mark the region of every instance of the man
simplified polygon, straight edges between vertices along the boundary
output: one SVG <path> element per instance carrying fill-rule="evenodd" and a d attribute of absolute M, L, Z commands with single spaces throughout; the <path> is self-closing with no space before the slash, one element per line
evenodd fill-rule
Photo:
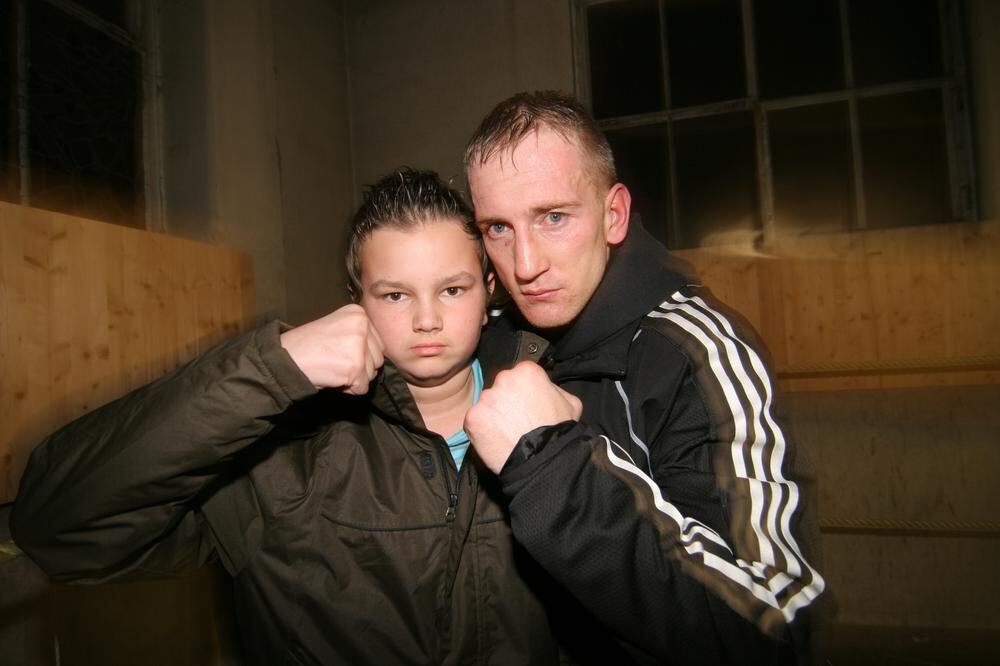
<path fill-rule="evenodd" d="M 629 190 L 617 180 L 610 148 L 595 122 L 577 102 L 554 93 L 519 94 L 499 104 L 484 120 L 466 150 L 465 166 L 477 222 L 495 269 L 530 331 L 514 335 L 536 363 L 522 363 L 500 375 L 466 416 L 466 429 L 479 456 L 497 474 L 508 499 L 515 539 L 641 662 L 712 664 L 786 663 L 803 657 L 811 608 L 824 590 L 824 581 L 805 556 L 800 529 L 806 508 L 791 468 L 793 451 L 772 411 L 773 388 L 752 332 L 713 300 L 631 216 Z M 488 334 L 500 338 L 509 316 Z"/>

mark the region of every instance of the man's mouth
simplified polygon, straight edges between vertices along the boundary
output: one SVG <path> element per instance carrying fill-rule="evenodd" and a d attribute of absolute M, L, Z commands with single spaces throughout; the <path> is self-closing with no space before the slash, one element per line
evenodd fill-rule
<path fill-rule="evenodd" d="M 547 302 L 554 299 L 559 290 L 557 289 L 522 289 L 521 292 L 522 297 L 528 302 L 533 303 Z"/>

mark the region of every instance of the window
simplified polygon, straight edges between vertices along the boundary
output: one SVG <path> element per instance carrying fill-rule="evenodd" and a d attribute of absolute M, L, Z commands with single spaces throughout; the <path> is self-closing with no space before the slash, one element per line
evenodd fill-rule
<path fill-rule="evenodd" d="M 143 54 L 129 26 L 141 3 L 118 0 L 0 0 L 0 149 L 0 199 L 121 224 L 144 227 L 143 124 Z"/>
<path fill-rule="evenodd" d="M 612 144 L 620 174 L 649 230 L 673 248 L 751 241 L 782 235 L 860 230 L 976 219 L 977 212 L 962 36 L 961 2 L 951 0 L 576 0 L 578 94 L 589 104 Z"/>

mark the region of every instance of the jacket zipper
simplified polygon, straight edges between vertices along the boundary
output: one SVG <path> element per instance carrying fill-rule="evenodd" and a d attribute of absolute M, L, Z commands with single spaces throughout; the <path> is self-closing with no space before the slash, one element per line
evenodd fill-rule
<path fill-rule="evenodd" d="M 461 469 L 458 470 L 458 476 L 454 490 L 452 488 L 448 461 L 445 455 L 446 452 L 439 446 L 438 451 L 442 467 L 442 475 L 444 479 L 445 487 L 448 498 L 445 514 L 446 522 L 452 522 L 456 517 L 459 497 Z"/>

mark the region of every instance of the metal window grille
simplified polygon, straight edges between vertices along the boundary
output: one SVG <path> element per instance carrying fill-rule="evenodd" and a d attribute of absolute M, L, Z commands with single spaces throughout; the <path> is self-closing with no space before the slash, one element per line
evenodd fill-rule
<path fill-rule="evenodd" d="M 963 36 L 962 2 L 956 0 L 691 0 L 573 0 L 577 96 L 591 107 L 614 148 L 622 182 L 629 186 L 647 227 L 673 248 L 765 241 L 781 235 L 846 231 L 978 219 L 974 161 Z"/>

